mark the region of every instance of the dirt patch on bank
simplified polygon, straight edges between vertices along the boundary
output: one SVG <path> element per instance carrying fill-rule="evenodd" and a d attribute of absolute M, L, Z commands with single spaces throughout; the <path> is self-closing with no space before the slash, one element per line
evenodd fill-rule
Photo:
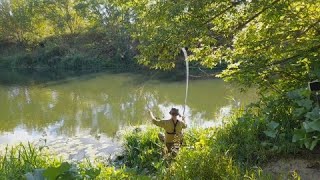
<path fill-rule="evenodd" d="M 297 175 L 299 175 L 300 176 L 302 180 L 320 180 L 320 154 L 315 156 L 307 158 L 300 158 L 298 157 L 294 158 L 282 159 L 272 162 L 269 163 L 263 168 L 264 172 L 269 173 L 273 176 L 274 179 L 296 179 Z"/>

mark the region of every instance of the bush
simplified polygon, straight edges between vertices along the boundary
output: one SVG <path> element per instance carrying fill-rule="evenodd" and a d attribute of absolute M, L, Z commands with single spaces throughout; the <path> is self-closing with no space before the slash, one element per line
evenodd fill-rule
<path fill-rule="evenodd" d="M 241 176 L 241 172 L 239 167 L 235 165 L 235 163 L 229 155 L 225 154 L 219 152 L 219 147 L 215 146 L 212 146 L 215 136 L 211 132 L 211 130 L 207 131 L 203 131 L 200 138 L 198 142 L 197 142 L 191 146 L 188 146 L 182 149 L 173 163 L 170 167 L 169 174 L 173 177 L 180 179 L 235 179 Z"/>
<path fill-rule="evenodd" d="M 263 131 L 265 128 L 265 122 L 261 119 L 254 116 L 246 112 L 242 112 L 234 115 L 224 127 L 216 132 L 216 145 L 219 145 L 220 151 L 224 152 L 228 152 L 237 162 L 246 167 L 259 164 L 265 161 L 270 153 L 267 148 L 262 145 L 262 143 L 265 137 Z"/>
<path fill-rule="evenodd" d="M 124 151 L 123 161 L 127 167 L 132 168 L 140 174 L 154 175 L 163 179 L 170 179 L 171 176 L 175 179 L 242 179 L 245 177 L 268 177 L 255 170 L 247 170 L 250 166 L 258 161 L 256 157 L 265 157 L 258 160 L 266 160 L 266 151 L 262 145 L 257 140 L 257 135 L 259 130 L 255 130 L 250 127 L 249 122 L 237 124 L 238 119 L 234 119 L 224 127 L 218 127 L 205 129 L 199 128 L 186 131 L 184 137 L 184 144 L 181 149 L 176 158 L 173 159 L 162 153 L 163 144 L 159 141 L 158 136 L 159 128 L 148 127 L 145 131 L 137 128 L 125 134 Z"/>
<path fill-rule="evenodd" d="M 149 127 L 144 131 L 139 128 L 135 128 L 134 130 L 127 132 L 124 136 L 125 141 L 124 144 L 124 157 L 123 161 L 127 167 L 132 168 L 138 171 L 142 174 L 144 173 L 147 174 L 154 173 L 158 170 L 164 167 L 163 154 L 162 152 L 164 147 L 158 138 L 159 128 Z"/>
<path fill-rule="evenodd" d="M 184 138 L 186 143 L 181 150 L 176 158 L 170 166 L 164 177 L 173 177 L 177 179 L 242 179 L 246 178 L 251 179 L 269 179 L 269 177 L 261 173 L 260 169 L 250 170 L 250 163 L 243 163 L 243 160 L 252 161 L 256 161 L 256 158 L 252 159 L 253 158 L 249 155 L 254 153 L 261 157 L 264 152 L 262 151 L 255 152 L 258 148 L 262 149 L 260 143 L 252 143 L 251 141 L 256 139 L 255 134 L 250 135 L 251 131 L 246 130 L 245 126 L 242 124 L 235 127 L 235 119 L 233 119 L 232 123 L 226 125 L 226 127 L 218 127 L 206 129 L 192 129 L 186 132 Z M 248 146 L 250 142 L 252 145 Z"/>
<path fill-rule="evenodd" d="M 158 135 L 160 131 L 158 127 L 151 127 L 149 126 L 145 128 L 138 127 L 131 129 L 133 130 L 128 130 L 123 134 L 124 142 L 123 146 L 124 148 L 123 156 L 118 159 L 117 163 L 123 164 L 127 167 L 132 169 L 137 172 L 144 174 L 153 174 L 158 173 L 159 176 L 161 173 L 159 175 L 159 170 L 162 171 L 165 167 L 167 165 L 165 161 L 166 161 L 164 151 L 164 144 L 159 140 Z"/>
<path fill-rule="evenodd" d="M 5 57 L 2 59 L 8 67 L 13 68 L 29 68 L 33 66 L 34 62 L 34 60 L 31 54 L 27 53 L 19 53 L 19 54 L 11 56 Z"/>
<path fill-rule="evenodd" d="M 292 141 L 300 145 L 300 147 L 304 147 L 312 151 L 319 144 L 320 138 L 320 109 L 318 105 L 316 105 L 316 100 L 312 101 L 310 91 L 303 89 L 299 89 L 288 93 L 288 97 L 292 100 L 295 106 L 292 113 L 294 118 L 299 124 L 295 126 L 293 134 Z"/>

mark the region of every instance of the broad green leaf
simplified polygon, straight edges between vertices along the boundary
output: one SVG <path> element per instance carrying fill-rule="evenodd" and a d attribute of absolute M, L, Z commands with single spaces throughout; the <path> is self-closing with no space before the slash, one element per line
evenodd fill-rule
<path fill-rule="evenodd" d="M 306 132 L 304 130 L 298 129 L 300 130 L 295 130 L 294 133 L 292 140 L 292 142 L 297 142 L 304 139 L 306 136 Z"/>
<path fill-rule="evenodd" d="M 306 119 L 307 118 L 312 121 L 319 120 L 320 120 L 320 109 L 318 107 L 314 108 L 310 113 L 309 111 L 306 115 Z"/>
<path fill-rule="evenodd" d="M 309 99 L 303 99 L 298 101 L 297 100 L 297 104 L 302 107 L 303 107 L 308 110 L 310 110 L 312 108 L 312 104 L 313 102 Z"/>
<path fill-rule="evenodd" d="M 269 125 L 267 125 L 269 129 L 274 130 L 279 126 L 279 123 L 272 121 L 269 123 L 267 124 Z"/>
<path fill-rule="evenodd" d="M 274 138 L 276 137 L 278 131 L 276 130 L 271 130 L 267 131 L 263 131 L 265 135 L 269 137 Z"/>
<path fill-rule="evenodd" d="M 293 100 L 301 99 L 301 95 L 298 90 L 294 90 L 296 91 L 291 91 L 287 93 L 288 98 L 292 99 Z"/>
<path fill-rule="evenodd" d="M 311 143 L 312 143 L 310 139 L 305 139 L 304 142 L 305 147 L 308 149 L 310 149 L 311 145 Z"/>
<path fill-rule="evenodd" d="M 54 180 L 60 175 L 64 173 L 69 170 L 72 166 L 72 165 L 67 162 L 63 162 L 59 167 L 50 167 L 45 170 L 43 174 L 44 176 L 50 180 Z"/>
<path fill-rule="evenodd" d="M 314 132 L 314 129 L 311 127 L 309 122 L 303 122 L 303 127 L 304 129 L 307 133 Z"/>
<path fill-rule="evenodd" d="M 308 126 L 312 129 L 317 131 L 320 132 L 320 120 L 316 120 L 314 121 L 309 123 Z"/>
<path fill-rule="evenodd" d="M 35 169 L 32 173 L 30 172 L 25 174 L 25 176 L 26 180 L 45 180 L 45 177 L 43 175 L 44 169 Z"/>
<path fill-rule="evenodd" d="M 313 140 L 311 144 L 309 149 L 312 150 L 313 150 L 318 143 L 319 139 L 314 139 L 316 140 Z"/>
<path fill-rule="evenodd" d="M 293 113 L 295 117 L 299 117 L 305 114 L 306 111 L 305 108 L 298 108 L 294 109 Z"/>

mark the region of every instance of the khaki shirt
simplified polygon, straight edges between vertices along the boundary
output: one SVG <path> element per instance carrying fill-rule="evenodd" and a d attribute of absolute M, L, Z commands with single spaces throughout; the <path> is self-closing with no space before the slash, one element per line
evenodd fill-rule
<path fill-rule="evenodd" d="M 168 134 L 170 133 L 174 133 L 174 123 L 172 119 L 168 120 L 154 120 L 153 118 L 152 123 L 155 124 L 157 126 L 164 128 L 166 132 L 165 135 L 165 143 L 180 143 L 182 139 L 182 129 L 185 129 L 187 126 L 185 122 L 178 120 L 177 119 L 176 129 L 176 133 L 174 134 Z"/>

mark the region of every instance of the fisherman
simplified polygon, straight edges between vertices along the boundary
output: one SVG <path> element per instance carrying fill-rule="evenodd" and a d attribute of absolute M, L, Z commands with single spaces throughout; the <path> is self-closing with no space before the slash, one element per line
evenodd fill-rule
<path fill-rule="evenodd" d="M 179 110 L 175 108 L 172 108 L 169 113 L 172 117 L 168 120 L 160 120 L 155 117 L 151 111 L 149 111 L 150 115 L 152 119 L 152 123 L 159 127 L 164 128 L 165 132 L 166 131 L 165 135 L 164 135 L 160 133 L 159 135 L 159 139 L 163 142 L 165 142 L 167 148 L 167 152 L 171 153 L 173 148 L 178 147 L 181 145 L 183 136 L 182 135 L 182 129 L 188 128 L 185 122 L 185 117 L 180 115 Z M 177 117 L 179 117 L 178 116 L 182 118 L 180 121 Z"/>

